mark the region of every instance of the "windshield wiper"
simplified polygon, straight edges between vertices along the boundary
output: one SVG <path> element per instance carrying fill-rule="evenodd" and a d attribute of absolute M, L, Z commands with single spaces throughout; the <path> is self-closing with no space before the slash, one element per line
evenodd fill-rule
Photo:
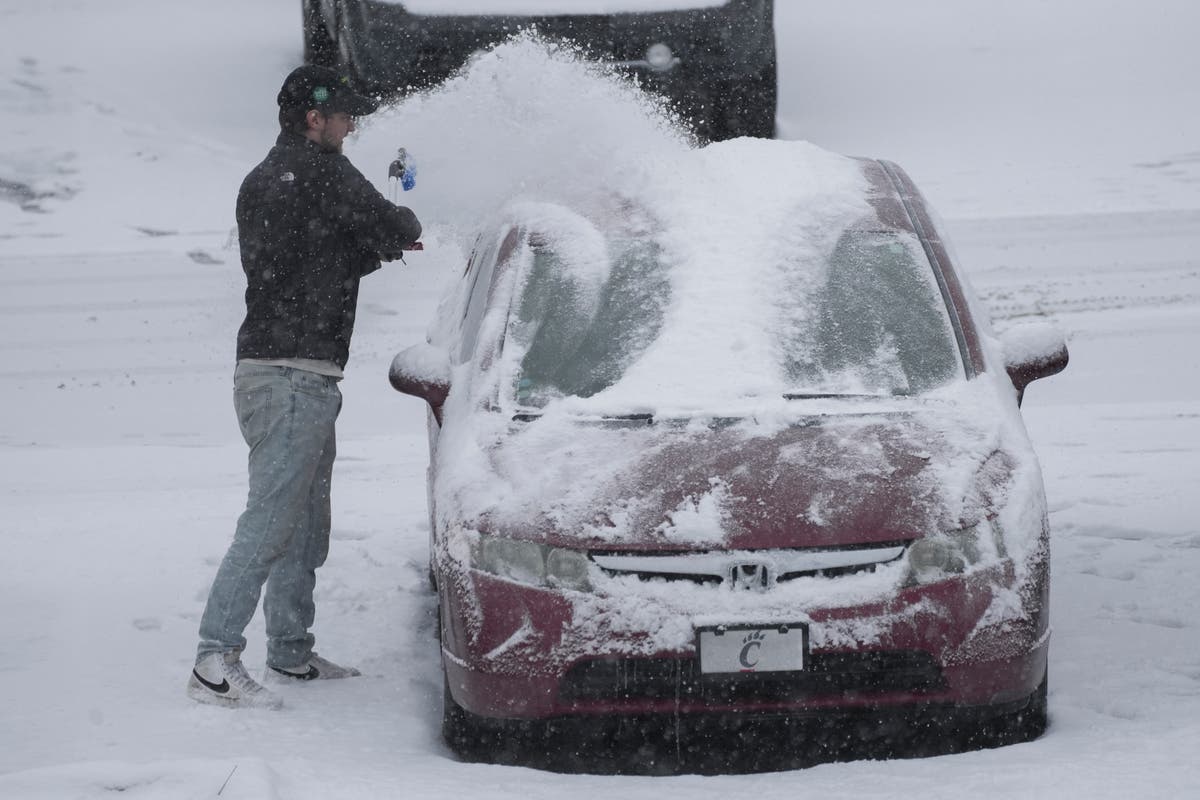
<path fill-rule="evenodd" d="M 653 414 L 645 412 L 625 414 L 607 415 L 590 418 L 595 421 L 638 422 L 648 425 L 653 424 L 654 420 Z M 542 412 L 522 411 L 514 414 L 512 420 L 518 422 L 529 422 L 542 417 Z"/>
<path fill-rule="evenodd" d="M 879 399 L 889 397 L 908 396 L 908 393 L 900 390 L 896 390 L 888 394 L 866 394 L 836 393 L 783 393 L 783 399 L 790 400 L 831 399 Z"/>
<path fill-rule="evenodd" d="M 600 418 L 607 421 L 633 421 L 644 422 L 647 424 L 652 424 L 654 420 L 653 414 L 646 412 L 614 415 L 604 415 Z"/>

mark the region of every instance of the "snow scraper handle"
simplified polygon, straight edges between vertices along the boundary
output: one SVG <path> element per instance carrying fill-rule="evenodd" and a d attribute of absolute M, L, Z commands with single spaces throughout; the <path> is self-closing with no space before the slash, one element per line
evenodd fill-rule
<path fill-rule="evenodd" d="M 403 247 L 401 251 L 397 252 L 381 253 L 380 256 L 381 260 L 389 262 L 397 260 L 406 263 L 403 257 L 403 251 L 423 251 L 423 243 L 419 241 L 415 241 Z"/>

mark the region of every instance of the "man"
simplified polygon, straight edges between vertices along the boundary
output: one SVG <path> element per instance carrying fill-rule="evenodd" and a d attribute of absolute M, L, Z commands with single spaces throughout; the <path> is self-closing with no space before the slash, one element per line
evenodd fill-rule
<path fill-rule="evenodd" d="M 355 129 L 355 118 L 375 111 L 377 103 L 354 92 L 334 70 L 304 65 L 288 75 L 278 96 L 281 133 L 265 160 L 251 171 L 240 188 L 236 211 L 243 270 L 246 275 L 246 316 L 238 334 L 234 405 L 249 451 L 249 497 L 232 542 L 216 574 L 202 619 L 196 663 L 186 691 L 196 701 L 234 707 L 280 707 L 280 698 L 250 677 L 239 657 L 246 643 L 244 633 L 262 594 L 268 645 L 264 680 L 285 682 L 350 677 L 361 673 L 334 663 L 313 652 L 315 570 L 326 560 L 330 529 L 330 482 L 335 453 L 334 423 L 341 407 L 340 381 L 348 356 L 360 278 L 407 249 L 419 249 L 420 225 L 412 211 L 385 199 L 341 153 L 344 138 Z"/>

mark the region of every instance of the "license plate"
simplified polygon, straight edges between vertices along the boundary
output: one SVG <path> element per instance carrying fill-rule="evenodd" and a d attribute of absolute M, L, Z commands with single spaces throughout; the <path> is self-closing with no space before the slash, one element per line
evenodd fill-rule
<path fill-rule="evenodd" d="M 800 671 L 805 669 L 808 646 L 808 629 L 804 623 L 769 625 L 730 625 L 698 628 L 698 648 L 701 673 L 744 673 Z"/>

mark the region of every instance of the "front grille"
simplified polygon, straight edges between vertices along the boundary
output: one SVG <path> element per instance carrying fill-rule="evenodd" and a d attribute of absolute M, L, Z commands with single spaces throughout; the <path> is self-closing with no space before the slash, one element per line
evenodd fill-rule
<path fill-rule="evenodd" d="M 701 674 L 698 660 L 692 658 L 642 659 L 628 658 L 594 659 L 578 663 L 569 670 L 562 683 L 560 692 L 564 700 L 604 700 L 608 701 L 677 699 L 713 703 L 746 701 L 769 702 L 793 702 L 830 695 L 865 694 L 897 691 L 920 692 L 936 691 L 945 685 L 941 672 L 930 654 L 920 651 L 865 651 L 857 652 L 811 653 L 805 671 L 789 673 Z"/>
<path fill-rule="evenodd" d="M 833 548 L 809 548 L 699 552 L 666 554 L 658 553 L 613 553 L 593 552 L 590 557 L 608 575 L 633 575 L 643 580 L 660 579 L 689 581 L 699 583 L 722 583 L 738 588 L 768 589 L 776 584 L 806 577 L 836 577 L 863 572 L 874 572 L 878 566 L 895 562 L 904 554 L 908 542 L 887 543 Z M 748 570 L 752 570 L 754 581 L 744 580 Z"/>

